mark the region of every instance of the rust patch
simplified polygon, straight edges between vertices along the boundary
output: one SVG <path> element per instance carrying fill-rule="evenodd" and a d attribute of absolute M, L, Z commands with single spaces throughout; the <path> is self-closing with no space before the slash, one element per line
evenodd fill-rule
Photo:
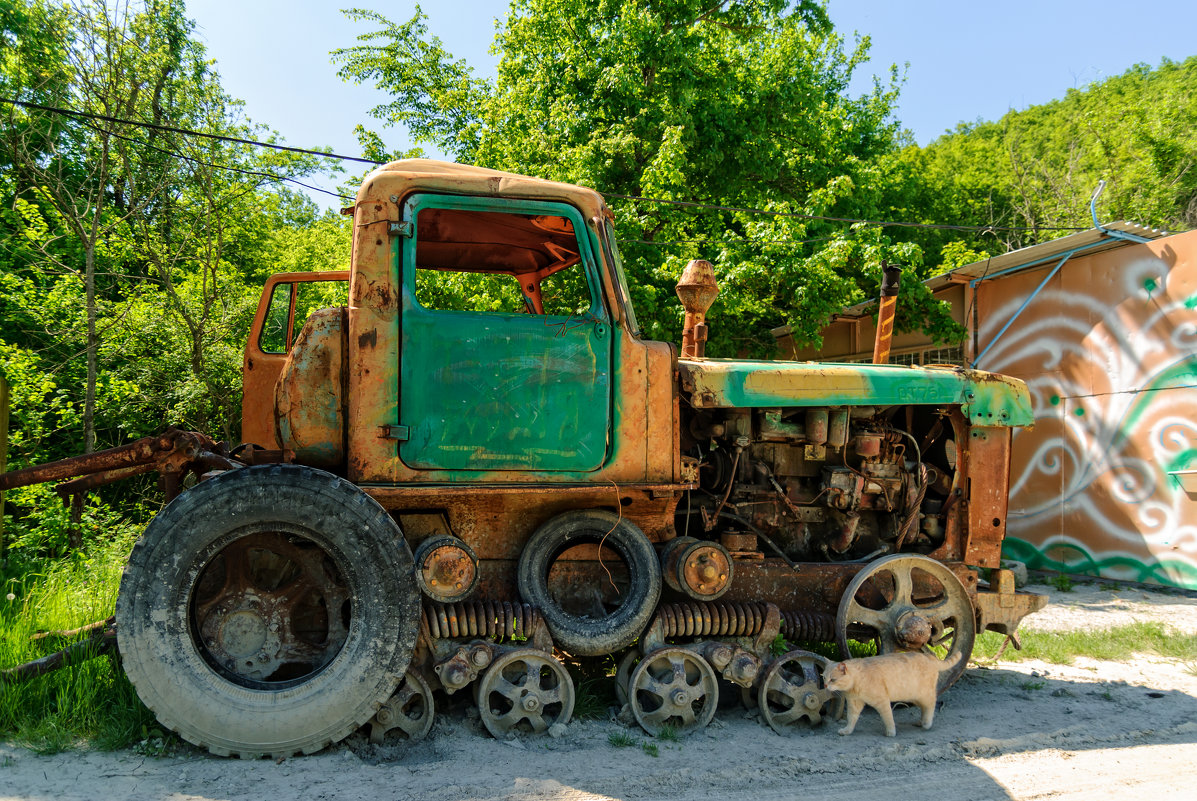
<path fill-rule="evenodd" d="M 377 343 L 377 329 L 371 329 L 358 335 L 358 347 L 363 349 L 368 348 L 372 349 L 376 347 Z"/>

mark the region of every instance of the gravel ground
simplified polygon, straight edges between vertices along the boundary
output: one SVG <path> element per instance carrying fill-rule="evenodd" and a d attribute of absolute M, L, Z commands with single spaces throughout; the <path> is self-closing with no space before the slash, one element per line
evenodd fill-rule
<path fill-rule="evenodd" d="M 339 799 L 436 799 L 440 801 L 532 801 L 598 799 L 668 799 L 680 801 L 750 797 L 754 799 L 844 799 L 881 793 L 888 799 L 999 799 L 1190 798 L 1197 779 L 1197 665 L 1148 655 L 1129 655 L 1121 662 L 1080 659 L 1068 667 L 1027 661 L 972 668 L 941 700 L 941 708 L 930 732 L 916 727 L 917 709 L 897 710 L 898 737 L 884 738 L 878 715 L 866 710 L 853 736 L 838 737 L 832 724 L 779 736 L 735 703 L 722 709 L 712 726 L 676 743 L 657 741 L 657 757 L 639 745 L 652 740 L 612 719 L 571 722 L 563 736 L 498 741 L 485 735 L 475 713 L 460 708 L 439 716 L 431 738 L 420 743 L 371 745 L 361 733 L 318 755 L 275 762 L 218 759 L 184 746 L 162 759 L 127 752 L 103 753 L 84 750 L 44 757 L 0 743 L 0 799 L 128 800 Z M 1047 630 L 1106 627 L 1134 620 L 1156 620 L 1179 631 L 1197 632 L 1197 596 L 1088 583 L 1064 594 L 1040 585 L 1028 588 L 1052 595 L 1048 608 L 1027 621 L 1026 627 Z M 608 738 L 623 732 L 638 744 L 617 749 Z"/>

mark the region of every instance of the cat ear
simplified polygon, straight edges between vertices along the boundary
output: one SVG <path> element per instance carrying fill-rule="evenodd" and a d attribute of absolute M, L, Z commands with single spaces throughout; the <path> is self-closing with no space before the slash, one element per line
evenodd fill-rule
<path fill-rule="evenodd" d="M 845 663 L 841 662 L 836 664 L 833 668 L 834 672 L 838 673 L 840 675 L 846 675 L 846 667 Z"/>

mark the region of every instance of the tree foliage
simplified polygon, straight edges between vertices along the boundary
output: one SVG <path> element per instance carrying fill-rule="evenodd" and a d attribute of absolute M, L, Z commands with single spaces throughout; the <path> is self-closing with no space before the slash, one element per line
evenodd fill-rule
<path fill-rule="evenodd" d="M 371 112 L 384 123 L 405 123 L 415 138 L 481 165 L 591 186 L 606 194 L 614 209 L 635 305 L 649 337 L 678 340 L 682 313 L 671 288 L 688 259 L 703 257 L 717 263 L 722 289 L 714 310 L 711 352 L 725 355 L 769 353 L 774 346 L 770 328 L 786 323 L 812 338 L 832 312 L 877 292 L 881 260 L 904 263 L 918 278 L 924 274 L 921 248 L 877 226 L 851 226 L 817 217 L 886 219 L 896 212 L 908 175 L 896 159 L 899 129 L 893 117 L 896 83 L 852 99 L 846 91 L 853 72 L 867 54 L 868 40 L 848 49 L 819 4 L 813 2 L 680 0 L 647 4 L 633 0 L 515 0 L 494 43 L 500 57 L 497 79 L 481 80 L 427 31 L 422 13 L 399 25 L 374 12 L 352 11 L 350 16 L 382 27 L 359 38 L 359 44 L 333 53 L 344 77 L 392 92 L 396 100 Z M 946 333 L 951 323 L 933 303 L 906 306 Z M 778 212 L 774 216 L 738 211 L 745 208 Z"/>
<path fill-rule="evenodd" d="M 1131 220 L 1170 230 L 1187 230 L 1197 223 L 1197 56 L 1180 63 L 1164 60 L 1157 69 L 1138 64 L 1123 74 L 1069 92 L 1059 100 L 1009 113 L 997 121 L 962 124 L 920 152 L 912 153 L 933 192 L 936 213 L 966 224 L 1022 226 L 1030 229 L 1004 236 L 1001 250 L 1025 245 L 1063 234 L 1049 229 L 1059 226 L 1091 227 L 1089 200 L 1101 179 L 1108 183 L 1096 206 L 1100 221 Z"/>

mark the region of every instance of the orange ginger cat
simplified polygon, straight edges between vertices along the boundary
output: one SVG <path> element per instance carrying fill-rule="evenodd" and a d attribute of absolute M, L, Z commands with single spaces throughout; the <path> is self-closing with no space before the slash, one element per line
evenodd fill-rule
<path fill-rule="evenodd" d="M 829 664 L 824 671 L 825 688 L 841 693 L 846 703 L 847 725 L 837 731 L 842 735 L 851 734 L 865 705 L 871 706 L 878 711 L 884 723 L 886 736 L 896 736 L 891 704 L 895 702 L 914 703 L 922 712 L 922 727 L 927 730 L 932 726 L 937 695 L 937 684 L 940 673 L 955 667 L 963 656 L 961 651 L 946 661 L 940 661 L 934 654 L 919 652 L 901 652 Z"/>

